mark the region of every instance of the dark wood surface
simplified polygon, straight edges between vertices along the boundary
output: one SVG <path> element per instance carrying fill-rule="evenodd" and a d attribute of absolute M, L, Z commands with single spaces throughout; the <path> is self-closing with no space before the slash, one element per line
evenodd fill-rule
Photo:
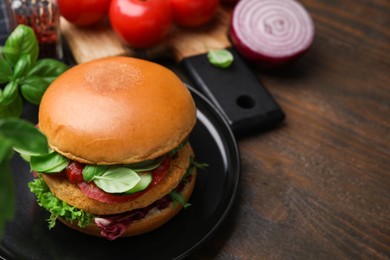
<path fill-rule="evenodd" d="M 390 259 L 390 0 L 300 0 L 307 8 L 315 21 L 316 35 L 313 46 L 305 56 L 287 70 L 275 73 L 264 72 L 253 66 L 260 79 L 278 102 L 286 114 L 286 120 L 277 127 L 238 139 L 242 166 L 237 198 L 229 215 L 214 235 L 190 259 Z"/>
<path fill-rule="evenodd" d="M 390 259 L 390 253 L 390 0 L 320 0 L 316 1 L 302 0 L 314 19 L 316 30 L 316 37 L 312 49 L 298 62 L 287 71 L 275 73 L 267 73 L 257 70 L 259 77 L 286 113 L 286 121 L 276 128 L 249 136 L 241 137 L 238 141 L 241 154 L 242 170 L 237 199 L 231 213 L 216 234 L 194 255 L 193 259 Z"/>

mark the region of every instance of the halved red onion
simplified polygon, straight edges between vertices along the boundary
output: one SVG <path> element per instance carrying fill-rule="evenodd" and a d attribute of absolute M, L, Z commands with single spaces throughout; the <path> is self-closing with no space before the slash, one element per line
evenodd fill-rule
<path fill-rule="evenodd" d="M 265 68 L 277 68 L 283 66 L 299 57 L 309 49 L 312 44 L 314 37 L 314 27 L 312 19 L 310 15 L 304 7 L 298 2 L 294 0 L 240 0 L 233 10 L 230 29 L 231 40 L 237 49 L 243 56 Z"/>

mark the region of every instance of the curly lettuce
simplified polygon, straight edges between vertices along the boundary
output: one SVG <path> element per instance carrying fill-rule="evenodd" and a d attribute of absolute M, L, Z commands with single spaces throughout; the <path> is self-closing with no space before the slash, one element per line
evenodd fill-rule
<path fill-rule="evenodd" d="M 38 204 L 48 210 L 51 214 L 48 220 L 49 224 L 49 230 L 55 226 L 57 218 L 61 217 L 67 221 L 74 223 L 77 223 L 78 226 L 82 228 L 92 223 L 93 223 L 95 216 L 86 212 L 82 210 L 69 205 L 65 202 L 60 200 L 52 194 L 49 188 L 42 178 L 38 178 L 33 181 L 28 183 L 31 192 L 36 193 Z"/>

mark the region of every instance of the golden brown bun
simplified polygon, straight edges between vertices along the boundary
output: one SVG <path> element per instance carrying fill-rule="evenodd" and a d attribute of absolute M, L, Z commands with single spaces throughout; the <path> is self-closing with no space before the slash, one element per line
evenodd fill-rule
<path fill-rule="evenodd" d="M 168 207 L 162 210 L 154 209 L 147 214 L 145 218 L 135 221 L 128 226 L 127 230 L 123 233 L 121 237 L 126 237 L 138 235 L 146 233 L 156 229 L 161 226 L 167 222 L 172 218 L 179 213 L 183 206 L 178 203 L 171 203 Z M 86 226 L 88 227 L 81 228 L 76 224 L 71 223 L 61 218 L 59 218 L 63 223 L 72 228 L 84 233 L 95 236 L 101 236 L 101 229 L 97 225 L 93 224 Z M 185 185 L 181 193 L 185 201 L 188 201 L 193 191 L 196 181 L 196 171 L 194 170 L 191 181 Z"/>
<path fill-rule="evenodd" d="M 105 215 L 126 212 L 134 209 L 146 207 L 155 201 L 163 197 L 174 189 L 180 182 L 189 167 L 190 159 L 193 155 L 193 151 L 188 143 L 183 149 L 179 151 L 178 157 L 172 160 L 170 169 L 166 176 L 154 187 L 139 197 L 128 202 L 111 204 L 100 202 L 90 198 L 85 195 L 76 184 L 69 182 L 67 178 L 58 175 L 42 174 L 42 177 L 51 191 L 56 197 L 72 206 L 83 210 L 89 213 L 100 215 Z"/>
<path fill-rule="evenodd" d="M 46 91 L 41 101 L 39 112 L 39 128 L 46 136 L 51 148 L 70 159 L 89 164 L 110 164 L 131 163 L 155 158 L 166 153 L 177 146 L 187 137 L 194 126 L 196 119 L 196 110 L 191 94 L 179 78 L 172 72 L 166 68 L 155 63 L 139 59 L 127 57 L 111 57 L 93 61 L 75 66 L 64 73 L 55 80 Z"/>

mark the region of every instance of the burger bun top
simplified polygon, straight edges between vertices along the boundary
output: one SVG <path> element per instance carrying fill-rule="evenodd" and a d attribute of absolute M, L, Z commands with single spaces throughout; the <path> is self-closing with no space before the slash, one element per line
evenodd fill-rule
<path fill-rule="evenodd" d="M 46 135 L 50 147 L 59 153 L 73 160 L 90 164 L 127 164 L 156 158 L 168 152 L 178 146 L 189 134 L 196 122 L 196 109 L 191 94 L 181 80 L 170 70 L 156 63 L 140 59 L 125 57 L 111 57 L 92 61 L 75 66 L 58 77 L 49 87 L 42 98 L 39 110 L 39 128 Z"/>

